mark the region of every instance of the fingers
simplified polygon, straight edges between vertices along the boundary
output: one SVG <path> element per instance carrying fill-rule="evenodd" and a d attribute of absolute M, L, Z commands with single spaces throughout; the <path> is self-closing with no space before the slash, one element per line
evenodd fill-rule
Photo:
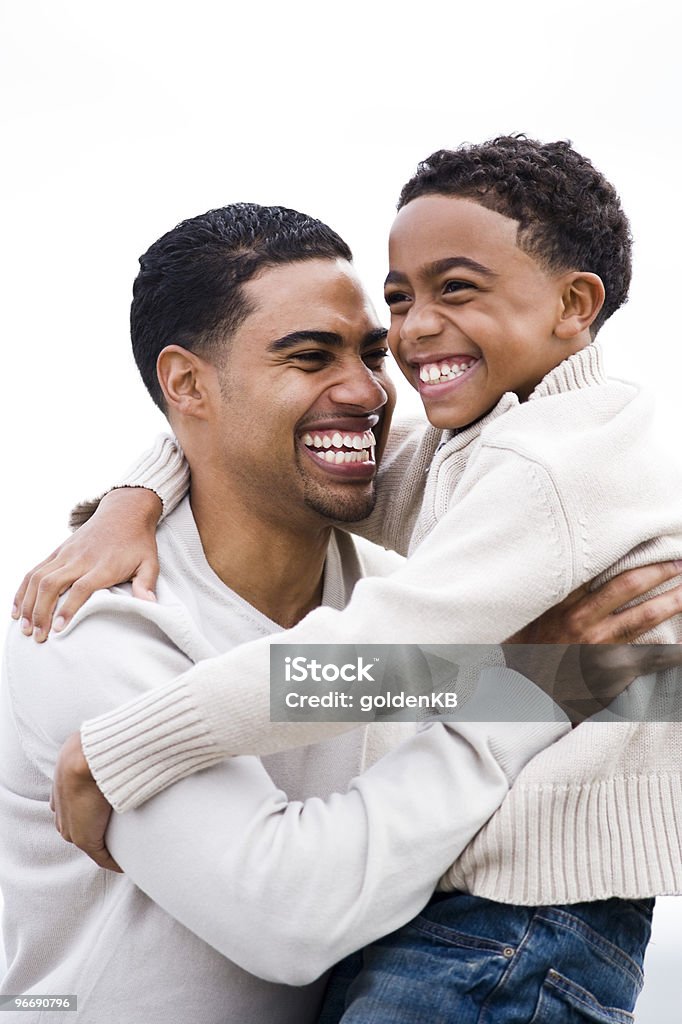
<path fill-rule="evenodd" d="M 26 574 L 23 579 L 19 588 L 14 596 L 12 610 L 12 618 L 18 619 L 22 613 L 22 607 L 25 601 L 27 592 L 31 583 L 33 576 L 56 558 L 60 551 L 60 546 L 49 555 Z"/>
<path fill-rule="evenodd" d="M 89 856 L 102 868 L 118 873 L 124 873 L 122 869 L 105 848 L 100 853 L 96 854 L 88 853 Z"/>
<path fill-rule="evenodd" d="M 66 842 L 76 846 L 95 862 L 100 867 L 118 873 L 123 873 L 122 869 L 110 854 L 103 841 L 94 841 L 88 836 L 73 836 L 62 822 L 58 813 L 55 819 L 55 827 L 64 840 Z M 50 799 L 50 809 L 55 813 L 54 793 Z"/>
<path fill-rule="evenodd" d="M 675 615 L 682 613 L 682 586 L 678 586 L 633 607 L 611 615 L 610 618 L 601 623 L 594 643 L 633 643 L 641 636 Z"/>
<path fill-rule="evenodd" d="M 60 607 L 59 612 L 54 621 L 53 628 L 54 632 L 61 632 L 68 624 L 80 608 L 84 605 L 94 592 L 107 586 L 107 582 L 96 572 L 91 572 L 83 575 L 72 583 L 66 598 Z M 48 635 L 45 633 L 44 639 Z"/>
<path fill-rule="evenodd" d="M 134 597 L 144 600 L 156 601 L 155 588 L 159 573 L 159 564 L 157 558 L 150 556 L 142 562 L 138 570 L 132 580 L 132 593 Z"/>
<path fill-rule="evenodd" d="M 71 566 L 62 566 L 44 575 L 38 581 L 32 612 L 25 617 L 31 622 L 33 639 L 40 643 L 46 640 L 51 627 L 54 613 L 58 600 L 73 583 L 75 571 Z M 28 636 L 28 626 L 23 630 Z M 25 612 L 22 607 L 22 617 Z"/>
<path fill-rule="evenodd" d="M 586 600 L 592 608 L 595 617 L 612 613 L 630 602 L 682 573 L 682 561 L 674 561 L 644 566 L 624 572 L 612 579 L 591 594 Z"/>

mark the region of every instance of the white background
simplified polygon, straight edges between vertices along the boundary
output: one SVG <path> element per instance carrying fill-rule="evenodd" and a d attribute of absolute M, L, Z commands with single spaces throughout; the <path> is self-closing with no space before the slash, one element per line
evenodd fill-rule
<path fill-rule="evenodd" d="M 3 332 L 1 421 L 6 482 L 0 600 L 8 612 L 19 576 L 62 538 L 67 510 L 75 498 L 100 490 L 165 426 L 140 383 L 129 351 L 127 315 L 137 256 L 178 220 L 239 199 L 289 205 L 321 217 L 347 238 L 380 312 L 386 236 L 400 186 L 432 150 L 515 130 L 544 139 L 569 138 L 616 183 L 632 222 L 636 243 L 635 277 L 630 302 L 602 332 L 611 372 L 643 380 L 657 390 L 675 451 L 679 427 L 679 242 L 680 233 L 679 30 L 677 6 L 660 0 L 486 3 L 350 1 L 335 5 L 309 2 L 225 4 L 121 0 L 115 5 L 72 0 L 4 0 L 0 25 L 2 99 L 1 123 Z M 678 902 L 671 899 L 660 904 L 638 1021 L 678 1024 L 682 1011 L 677 978 L 682 972 Z"/>

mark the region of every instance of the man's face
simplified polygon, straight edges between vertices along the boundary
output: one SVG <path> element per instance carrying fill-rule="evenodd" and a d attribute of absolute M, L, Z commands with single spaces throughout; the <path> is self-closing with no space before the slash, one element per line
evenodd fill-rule
<path fill-rule="evenodd" d="M 385 370 L 386 335 L 350 264 L 343 260 L 315 259 L 267 269 L 242 288 L 253 311 L 229 340 L 224 367 L 220 373 L 222 399 L 219 428 L 222 466 L 255 513 L 291 523 L 317 517 L 351 522 L 366 517 L 373 508 L 377 442 L 387 430 L 394 399 L 393 387 Z"/>
<path fill-rule="evenodd" d="M 441 428 L 458 428 L 476 421 L 493 407 L 505 392 L 513 391 L 524 401 L 543 376 L 569 354 L 553 334 L 561 306 L 561 284 L 559 276 L 551 275 L 516 245 L 517 222 L 466 199 L 436 195 L 416 198 L 400 210 L 392 228 L 389 243 L 390 270 L 384 291 L 392 316 L 388 339 L 393 353 L 408 381 L 419 391 L 430 421 Z"/>

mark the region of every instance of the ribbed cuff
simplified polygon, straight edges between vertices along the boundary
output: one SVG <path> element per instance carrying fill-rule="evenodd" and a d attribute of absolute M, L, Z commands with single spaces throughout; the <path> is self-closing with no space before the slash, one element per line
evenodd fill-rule
<path fill-rule="evenodd" d="M 189 468 L 178 442 L 170 435 L 160 435 L 152 448 L 142 456 L 110 490 L 125 487 L 143 487 L 153 491 L 160 499 L 163 505 L 162 518 L 166 517 L 177 505 L 189 489 L 190 475 Z M 110 491 L 106 491 L 98 497 L 80 502 L 71 510 L 69 521 L 70 528 L 75 529 L 88 521 L 97 509 L 101 500 Z"/>
<path fill-rule="evenodd" d="M 85 722 L 80 729 L 83 750 L 95 780 L 104 795 L 116 811 L 122 812 L 138 806 L 168 786 L 193 772 L 224 760 L 225 753 L 219 750 L 196 709 L 186 685 L 182 680 L 176 680 L 166 686 L 155 689 L 134 702 Z"/>

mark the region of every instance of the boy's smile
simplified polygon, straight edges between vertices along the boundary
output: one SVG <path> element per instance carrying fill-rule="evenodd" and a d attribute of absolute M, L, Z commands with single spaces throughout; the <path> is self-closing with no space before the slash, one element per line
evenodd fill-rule
<path fill-rule="evenodd" d="M 420 392 L 430 422 L 442 428 L 464 427 L 486 414 L 510 390 L 525 400 L 545 374 L 590 340 L 583 336 L 568 341 L 557 338 L 554 331 L 562 316 L 565 275 L 552 273 L 517 246 L 518 222 L 465 198 L 427 194 L 411 201 L 400 210 L 392 228 L 389 243 L 390 271 L 386 280 L 385 295 L 391 314 L 389 345 L 404 375 Z"/>

